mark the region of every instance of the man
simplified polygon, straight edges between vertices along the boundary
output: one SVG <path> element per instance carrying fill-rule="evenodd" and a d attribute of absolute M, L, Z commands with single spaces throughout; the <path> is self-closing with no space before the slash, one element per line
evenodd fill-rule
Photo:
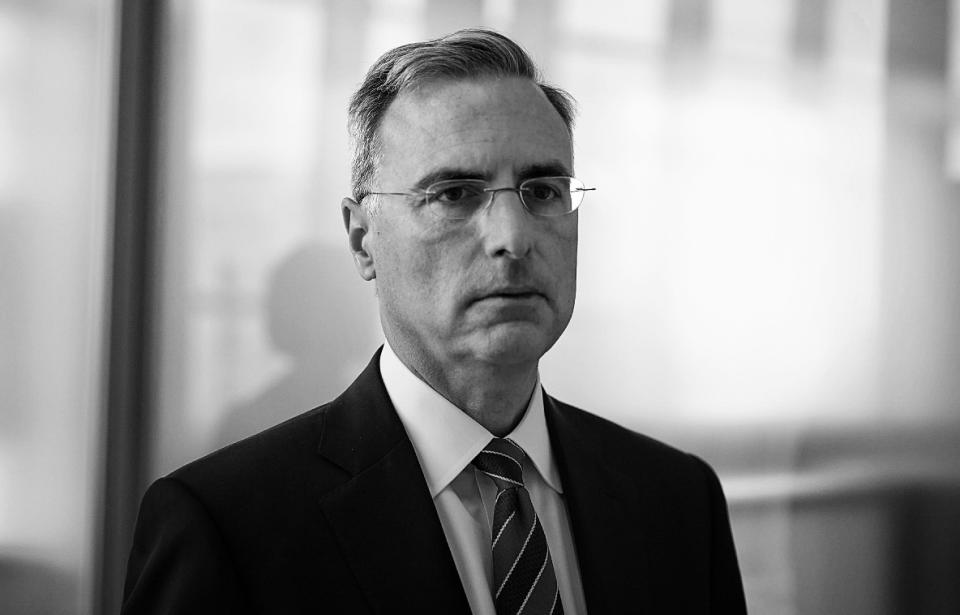
<path fill-rule="evenodd" d="M 741 613 L 746 610 L 723 495 L 714 473 L 702 461 L 548 397 L 539 386 L 538 360 L 559 338 L 571 317 L 575 295 L 578 206 L 587 188 L 573 177 L 572 101 L 563 91 L 542 84 L 528 56 L 510 40 L 491 31 L 467 30 L 440 39 L 396 48 L 378 60 L 351 101 L 350 118 L 355 141 L 354 194 L 341 205 L 349 243 L 360 276 L 375 282 L 386 343 L 351 387 L 332 402 L 185 467 L 154 483 L 145 495 L 129 565 L 124 608 L 125 613 L 369 613 Z"/>

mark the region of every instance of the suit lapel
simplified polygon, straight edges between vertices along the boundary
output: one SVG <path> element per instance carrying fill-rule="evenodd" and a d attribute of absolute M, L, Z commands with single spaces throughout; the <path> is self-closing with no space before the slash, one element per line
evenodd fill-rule
<path fill-rule="evenodd" d="M 324 421 L 319 453 L 351 474 L 348 481 L 322 498 L 321 507 L 366 597 L 377 612 L 413 611 L 455 613 L 469 613 L 469 606 L 432 499 L 414 450 L 390 401 L 380 377 L 378 352 L 362 374 L 328 411 Z"/>
<path fill-rule="evenodd" d="M 381 381 L 378 352 L 365 370 L 325 414 L 318 453 L 351 474 L 343 485 L 324 495 L 319 505 L 369 602 L 377 613 L 416 610 L 427 612 L 470 613 L 466 597 L 417 457 Z M 646 603 L 651 568 L 644 536 L 654 529 L 636 490 L 637 476 L 628 477 L 602 456 L 603 443 L 591 440 L 592 430 L 573 412 L 561 410 L 558 403 L 544 393 L 547 425 L 562 481 L 587 607 L 590 612 L 633 612 Z"/>
<path fill-rule="evenodd" d="M 636 479 L 630 479 L 602 456 L 603 442 L 590 441 L 591 428 L 571 412 L 563 412 L 552 398 L 544 394 L 545 412 L 553 450 L 559 469 L 572 530 L 584 593 L 589 612 L 635 612 L 648 602 L 646 595 L 649 580 L 650 564 L 644 538 L 648 523 L 635 486 Z"/>

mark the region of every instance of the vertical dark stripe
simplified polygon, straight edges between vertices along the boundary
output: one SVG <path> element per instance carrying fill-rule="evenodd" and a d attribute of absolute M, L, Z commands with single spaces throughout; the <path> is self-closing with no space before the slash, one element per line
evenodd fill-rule
<path fill-rule="evenodd" d="M 828 53 L 828 0 L 794 0 L 794 9 L 792 33 L 792 47 L 793 55 L 796 60 L 820 65 Z"/>
<path fill-rule="evenodd" d="M 683 49 L 699 49 L 704 47 L 711 33 L 713 17 L 713 9 L 711 0 L 671 0 L 668 25 L 671 46 Z"/>
<path fill-rule="evenodd" d="M 154 185 L 156 162 L 157 83 L 162 2 L 151 0 L 119 0 L 117 22 L 119 33 L 116 68 L 115 151 L 112 253 L 110 267 L 109 304 L 103 450 L 101 470 L 93 606 L 96 613 L 119 613 L 125 566 L 144 478 L 147 455 L 145 428 L 150 411 L 148 346 L 151 315 L 153 273 L 150 266 L 154 245 Z"/>
<path fill-rule="evenodd" d="M 945 142 L 948 124 L 948 67 L 950 0 L 926 0 L 919 2 L 888 0 L 887 35 L 885 52 L 887 67 L 882 197 L 881 330 L 883 335 L 881 353 L 880 398 L 892 414 L 940 406 L 946 401 L 960 399 L 960 321 L 960 266 L 960 215 L 958 186 L 951 184 L 945 172 Z"/>
<path fill-rule="evenodd" d="M 702 79 L 709 62 L 706 62 L 715 21 L 713 0 L 670 0 L 667 24 L 667 43 L 663 48 L 663 76 L 669 86 L 685 84 Z"/>
<path fill-rule="evenodd" d="M 960 243 L 960 188 L 945 172 L 945 140 L 949 123 L 949 99 L 948 58 L 950 46 L 951 0 L 887 0 L 885 120 L 882 178 L 881 315 L 881 339 L 878 402 L 888 416 L 912 417 L 933 411 L 945 418 L 960 398 Z M 904 568 L 909 573 L 897 576 L 889 589 L 891 613 L 949 612 L 956 574 L 943 575 Z M 907 536 L 898 536 L 897 562 L 911 562 L 911 552 L 905 545 L 922 543 L 929 524 L 900 524 Z"/>
<path fill-rule="evenodd" d="M 886 61 L 892 75 L 908 73 L 926 74 L 939 79 L 947 74 L 950 34 L 949 30 L 951 22 L 950 9 L 951 0 L 917 0 L 913 1 L 887 0 L 887 22 Z"/>

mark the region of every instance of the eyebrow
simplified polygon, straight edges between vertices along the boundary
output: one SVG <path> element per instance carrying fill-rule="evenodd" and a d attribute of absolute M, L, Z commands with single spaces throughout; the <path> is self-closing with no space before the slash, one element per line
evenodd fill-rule
<path fill-rule="evenodd" d="M 452 179 L 487 179 L 485 174 L 474 169 L 470 169 L 451 167 L 443 167 L 430 172 L 418 180 L 413 188 L 424 190 L 436 182 Z"/>
<path fill-rule="evenodd" d="M 554 160 L 548 162 L 529 165 L 520 168 L 517 174 L 518 180 L 522 182 L 527 179 L 540 177 L 563 176 L 572 176 L 571 170 L 564 164 L 558 160 Z"/>
<path fill-rule="evenodd" d="M 453 179 L 470 179 L 489 180 L 488 174 L 477 170 L 457 167 L 441 167 L 423 176 L 415 183 L 414 188 L 423 190 L 438 182 Z M 572 176 L 572 173 L 567 166 L 558 160 L 552 160 L 547 162 L 525 165 L 518 170 L 517 175 L 519 182 L 532 178 L 556 176 Z"/>

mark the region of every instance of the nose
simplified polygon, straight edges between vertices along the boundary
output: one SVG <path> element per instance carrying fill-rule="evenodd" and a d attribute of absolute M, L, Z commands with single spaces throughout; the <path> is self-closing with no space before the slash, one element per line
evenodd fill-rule
<path fill-rule="evenodd" d="M 535 222 L 525 208 L 516 189 L 509 188 L 492 191 L 491 201 L 481 214 L 479 222 L 485 249 L 488 255 L 516 259 L 526 258 L 533 245 Z"/>

